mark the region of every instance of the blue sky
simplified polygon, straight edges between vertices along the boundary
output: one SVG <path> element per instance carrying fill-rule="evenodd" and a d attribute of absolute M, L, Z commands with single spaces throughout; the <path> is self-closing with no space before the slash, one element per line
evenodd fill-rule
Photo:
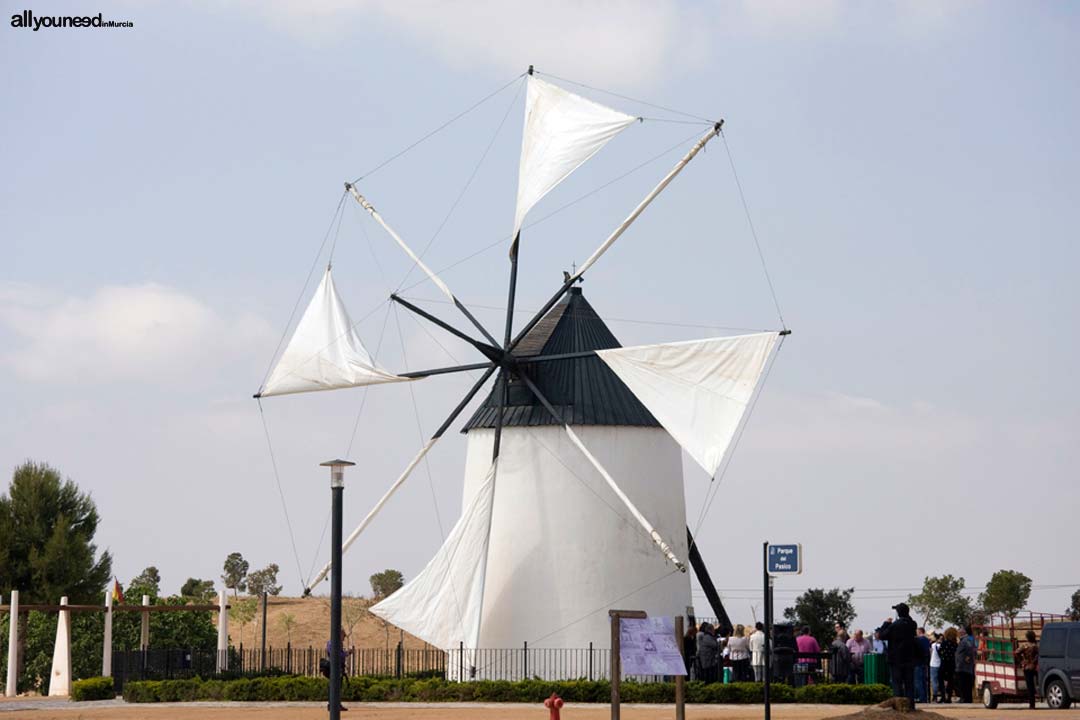
<path fill-rule="evenodd" d="M 153 563 L 173 591 L 189 576 L 217 578 L 226 553 L 238 549 L 256 566 L 278 562 L 288 592 L 296 592 L 317 556 L 326 507 L 323 459 L 351 450 L 360 466 L 348 491 L 348 515 L 358 520 L 416 448 L 419 434 L 408 387 L 372 393 L 352 437 L 361 391 L 265 403 L 300 559 L 294 557 L 258 414 L 252 400 L 341 195 L 341 186 L 525 70 L 525 66 L 698 115 L 721 118 L 787 324 L 793 329 L 700 536 L 704 555 L 738 618 L 749 619 L 761 540 L 803 542 L 807 571 L 781 588 L 855 586 L 860 624 L 874 626 L 899 599 L 927 575 L 957 573 L 979 587 L 1000 567 L 1025 571 L 1040 586 L 1080 584 L 1072 551 L 1080 415 L 1076 228 L 1080 158 L 1075 137 L 1079 56 L 1077 9 L 1065 3 L 550 3 L 320 2 L 222 2 L 34 4 L 35 13 L 92 12 L 136 22 L 132 30 L 1 30 L 0 63 L 8 69 L 0 132 L 5 139 L 0 194 L 0 468 L 46 459 L 93 493 L 103 517 L 99 543 L 111 549 L 122 581 Z M 719 328 L 776 328 L 778 323 L 722 144 L 717 140 L 586 277 L 585 293 L 624 344 L 692 338 Z M 427 244 L 490 141 L 492 149 L 425 259 L 439 269 L 503 238 L 511 227 L 522 101 L 516 83 L 458 123 L 362 182 L 365 193 L 416 247 Z M 337 282 L 355 318 L 373 309 L 360 334 L 391 368 L 449 361 L 411 317 L 388 314 L 383 302 L 409 268 L 384 235 L 350 204 L 333 255 Z M 454 436 L 431 455 L 430 475 L 417 475 L 346 562 L 347 590 L 366 593 L 368 574 L 388 566 L 415 574 L 459 510 L 463 442 Z M 536 308 L 574 261 L 580 263 L 678 157 L 674 151 L 523 234 L 521 308 Z M 701 131 L 694 125 L 648 121 L 624 134 L 533 211 L 537 219 Z M 505 297 L 505 246 L 499 245 L 444 274 L 451 286 L 493 326 Z M 421 429 L 433 430 L 469 379 L 456 376 L 415 388 Z M 1060 612 L 1072 589 L 1046 587 L 1032 596 L 1032 608 Z M 708 481 L 687 462 L 686 488 L 693 518 Z M 622 110 L 661 119 L 678 117 L 612 96 L 590 94 Z M 429 283 L 407 290 L 411 298 L 438 298 Z M 468 349 L 439 338 L 456 357 L 469 359 Z M 24 7 L 4 0 L 5 17 Z"/>

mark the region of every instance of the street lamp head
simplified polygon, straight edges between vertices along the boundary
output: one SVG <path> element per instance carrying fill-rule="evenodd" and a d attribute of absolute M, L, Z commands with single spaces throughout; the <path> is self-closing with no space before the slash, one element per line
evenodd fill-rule
<path fill-rule="evenodd" d="M 343 487 L 344 469 L 355 465 L 355 463 L 345 460 L 338 459 L 322 462 L 320 466 L 331 467 L 331 487 Z"/>

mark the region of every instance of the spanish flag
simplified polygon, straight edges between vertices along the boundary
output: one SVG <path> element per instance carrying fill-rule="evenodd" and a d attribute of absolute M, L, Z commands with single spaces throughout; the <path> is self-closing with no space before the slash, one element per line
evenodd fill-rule
<path fill-rule="evenodd" d="M 122 590 L 118 580 L 114 577 L 114 586 L 112 591 L 112 595 L 114 604 L 124 604 L 124 598 Z"/>

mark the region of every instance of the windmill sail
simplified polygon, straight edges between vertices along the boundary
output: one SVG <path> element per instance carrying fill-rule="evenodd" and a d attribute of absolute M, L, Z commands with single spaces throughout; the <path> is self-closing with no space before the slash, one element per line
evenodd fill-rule
<path fill-rule="evenodd" d="M 731 337 L 603 350 L 596 353 L 619 377 L 693 459 L 712 477 L 721 465 L 749 404 L 779 336 L 777 331 Z"/>
<path fill-rule="evenodd" d="M 466 648 L 472 649 L 479 630 L 485 570 L 484 556 L 492 517 L 492 501 L 496 466 L 493 462 L 481 485 L 434 557 L 420 573 L 396 592 L 370 608 L 372 613 L 438 648 L 453 649 L 463 642 Z"/>
<path fill-rule="evenodd" d="M 518 191 L 513 234 L 517 234 L 529 210 L 552 189 L 595 154 L 608 142 L 637 119 L 599 104 L 530 75 L 528 79 L 525 119 L 519 169 Z"/>
<path fill-rule="evenodd" d="M 329 267 L 279 360 L 259 393 L 261 397 L 313 391 L 319 391 L 410 380 L 382 370 L 366 351 L 336 290 Z"/>

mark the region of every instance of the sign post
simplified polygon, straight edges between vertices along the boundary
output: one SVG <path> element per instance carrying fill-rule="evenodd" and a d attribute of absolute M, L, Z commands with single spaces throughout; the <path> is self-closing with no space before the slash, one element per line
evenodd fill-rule
<path fill-rule="evenodd" d="M 764 720 L 771 720 L 771 701 L 770 697 L 772 668 L 772 651 L 771 644 L 773 624 L 773 578 L 777 575 L 802 574 L 802 551 L 801 544 L 772 545 L 766 541 L 763 545 L 763 585 L 765 613 L 764 678 L 763 692 L 764 708 Z"/>

